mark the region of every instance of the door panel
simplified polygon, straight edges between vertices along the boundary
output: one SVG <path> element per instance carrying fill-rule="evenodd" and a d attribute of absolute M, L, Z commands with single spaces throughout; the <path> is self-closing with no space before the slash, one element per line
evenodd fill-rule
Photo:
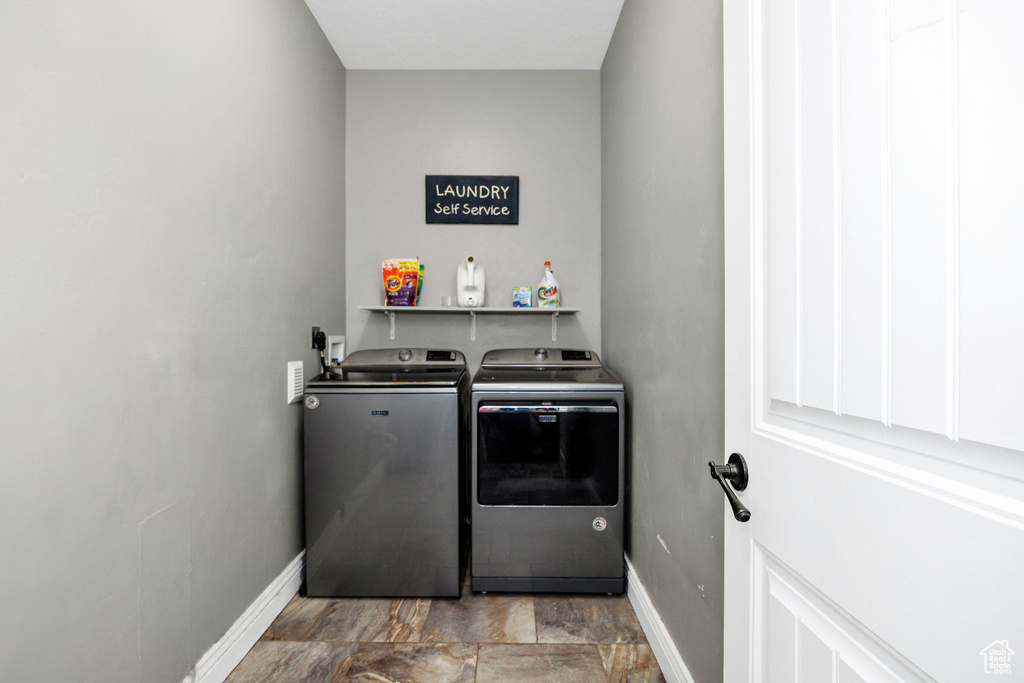
<path fill-rule="evenodd" d="M 858 624 L 851 621 L 824 597 L 803 583 L 795 575 L 769 555 L 758 550 L 754 558 L 758 579 L 763 589 L 763 612 L 757 616 L 763 621 L 766 637 L 763 643 L 765 660 L 764 679 L 770 683 L 790 681 L 869 681 L 873 683 L 921 678 L 924 674 L 886 647 Z"/>
<path fill-rule="evenodd" d="M 1024 442 L 1024 355 L 1015 350 L 1024 347 L 1024 279 L 1019 262 L 1024 250 L 1024 230 L 1018 229 L 1024 212 L 1024 126 L 1024 63 L 1019 54 L 1017 29 L 1024 31 L 1024 6 L 1007 2 L 972 3 L 961 21 L 946 20 L 941 3 L 867 3 L 839 0 L 835 3 L 777 2 L 765 5 L 761 86 L 763 94 L 763 201 L 767 283 L 768 391 L 773 399 L 959 438 L 962 428 L 970 439 L 1021 451 Z"/>
<path fill-rule="evenodd" d="M 1024 278 L 1020 264 L 1024 253 L 1024 166 L 1020 157 L 1024 146 L 1024 59 L 1021 55 L 1021 37 L 1024 33 L 1024 7 L 1016 0 L 997 2 L 961 2 L 958 98 L 959 149 L 960 275 L 960 435 L 964 438 L 1024 451 L 1024 387 L 1024 353 L 1006 353 L 1006 349 L 1024 349 L 1020 320 L 1024 319 Z M 990 362 L 998 356 L 1000 364 Z"/>
<path fill-rule="evenodd" d="M 780 38 L 765 45 L 767 70 L 765 76 L 769 86 L 765 96 L 767 139 L 772 147 L 765 160 L 769 187 L 774 199 L 767 207 L 770 222 L 776 227 L 770 247 L 772 260 L 781 263 L 787 258 L 794 259 L 800 248 L 798 186 L 789 179 L 798 178 L 798 126 L 797 103 L 793 94 L 796 88 L 796 73 L 793 67 L 796 59 L 795 0 L 779 0 L 778 10 L 765 18 L 770 30 Z M 800 363 L 798 359 L 800 333 L 799 284 L 799 268 L 787 267 L 770 270 L 770 305 L 775 314 L 770 322 L 771 356 L 779 360 L 771 369 L 771 397 L 797 404 L 801 402 L 798 392 Z M 787 180 L 776 186 L 773 178 Z"/>
<path fill-rule="evenodd" d="M 800 404 L 827 410 L 835 410 L 836 305 L 834 296 L 836 271 L 835 252 L 837 242 L 834 217 L 836 207 L 835 166 L 837 156 L 833 145 L 837 97 L 834 76 L 832 4 L 823 2 L 798 2 L 796 6 L 797 38 L 795 93 L 785 93 L 797 101 L 798 176 L 792 179 L 773 178 L 772 196 L 776 189 L 787 194 L 786 184 L 795 183 L 799 204 L 797 254 L 785 255 L 778 265 L 783 270 L 791 268 L 797 271 L 799 324 L 798 331 Z"/>
<path fill-rule="evenodd" d="M 885 5 L 845 1 L 833 15 L 831 3 L 766 4 L 768 28 L 781 30 L 779 37 L 767 32 L 765 85 L 766 117 L 765 163 L 769 172 L 765 184 L 770 283 L 771 396 L 801 405 L 842 413 L 844 396 L 855 414 L 941 434 L 949 433 L 951 308 L 950 235 L 947 213 L 947 110 L 944 23 L 933 21 L 934 8 L 925 3 L 916 13 L 906 8 L 884 42 Z"/>
<path fill-rule="evenodd" d="M 1021 132 L 1024 4 L 1005 0 L 758 1 L 725 4 L 726 204 L 726 452 L 743 452 L 750 469 L 750 486 L 738 496 L 753 514 L 748 525 L 726 521 L 726 680 L 985 680 L 982 650 L 996 640 L 1024 648 L 1024 591 L 1018 578 L 1024 570 L 1024 281 L 1018 262 L 1024 250 L 1024 136 Z"/>
<path fill-rule="evenodd" d="M 891 284 L 889 277 L 888 227 L 887 81 L 883 65 L 887 41 L 880 2 L 839 2 L 837 23 L 845 28 L 837 37 L 838 82 L 842 84 L 840 97 L 845 109 L 855 102 L 859 115 L 841 115 L 839 122 L 840 231 L 839 264 L 840 394 L 839 413 L 883 422 L 888 422 L 888 309 Z M 874 277 L 856 279 L 856 286 L 849 286 L 858 273 L 875 273 Z"/>
<path fill-rule="evenodd" d="M 948 106 L 946 88 L 948 71 L 942 3 L 934 2 L 892 2 L 888 66 L 890 85 L 891 186 L 890 191 L 892 304 L 891 319 L 892 343 L 891 423 L 938 433 L 948 433 L 947 402 L 950 398 L 947 347 L 950 342 L 947 309 L 951 290 L 946 251 L 951 233 L 947 230 L 947 148 L 951 131 L 947 129 Z"/>
<path fill-rule="evenodd" d="M 908 666 L 916 661 L 927 674 L 941 680 L 969 680 L 979 672 L 975 655 L 1001 632 L 1024 638 L 1020 620 L 1020 591 L 1005 588 L 1017 584 L 1024 561 L 1024 530 L 1019 503 L 1004 500 L 985 505 L 986 493 L 908 469 L 896 470 L 857 451 L 847 451 L 834 442 L 817 441 L 803 434 L 800 424 L 765 424 L 754 430 L 752 448 L 761 463 L 750 525 L 758 547 L 801 579 L 793 590 L 803 595 L 820 594 L 836 605 L 835 611 L 902 655 Z M 761 637 L 770 631 L 770 624 L 762 623 Z M 755 605 L 763 598 L 755 592 Z M 950 677 L 942 672 L 960 672 Z"/>

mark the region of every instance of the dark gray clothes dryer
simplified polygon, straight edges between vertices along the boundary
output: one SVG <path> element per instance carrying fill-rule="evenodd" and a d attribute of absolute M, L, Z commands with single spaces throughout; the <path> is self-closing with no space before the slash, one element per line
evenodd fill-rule
<path fill-rule="evenodd" d="M 624 554 L 625 467 L 624 462 L 624 386 L 602 366 L 596 352 L 560 349 L 506 349 L 487 352 L 473 381 L 471 392 L 471 582 L 473 591 L 622 593 L 625 589 Z"/>

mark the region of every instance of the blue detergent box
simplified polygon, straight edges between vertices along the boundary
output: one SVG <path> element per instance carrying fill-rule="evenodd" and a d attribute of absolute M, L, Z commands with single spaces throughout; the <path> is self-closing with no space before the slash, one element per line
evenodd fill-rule
<path fill-rule="evenodd" d="M 524 287 L 514 286 L 513 289 L 512 305 L 514 308 L 531 307 L 532 295 L 532 287 Z"/>

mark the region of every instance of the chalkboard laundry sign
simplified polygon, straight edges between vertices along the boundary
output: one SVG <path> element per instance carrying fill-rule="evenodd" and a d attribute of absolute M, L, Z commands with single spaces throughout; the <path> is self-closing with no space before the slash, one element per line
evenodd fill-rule
<path fill-rule="evenodd" d="M 426 179 L 426 223 L 467 224 L 518 224 L 519 176 L 484 176 L 428 175 Z"/>

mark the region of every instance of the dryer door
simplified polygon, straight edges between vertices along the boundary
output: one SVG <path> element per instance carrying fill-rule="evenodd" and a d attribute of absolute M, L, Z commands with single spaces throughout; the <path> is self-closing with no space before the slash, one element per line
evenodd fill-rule
<path fill-rule="evenodd" d="M 613 506 L 618 503 L 619 487 L 619 409 L 613 402 L 578 402 L 566 403 L 529 401 L 521 403 L 509 402 L 484 402 L 479 405 L 477 419 L 477 496 L 479 505 L 510 506 Z"/>

